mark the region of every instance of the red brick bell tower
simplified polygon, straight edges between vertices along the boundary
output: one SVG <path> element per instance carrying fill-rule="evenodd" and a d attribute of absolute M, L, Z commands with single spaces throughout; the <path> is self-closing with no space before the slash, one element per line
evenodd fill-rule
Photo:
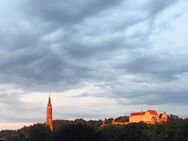
<path fill-rule="evenodd" d="M 46 111 L 46 127 L 49 128 L 50 128 L 51 132 L 53 130 L 53 126 L 52 115 L 52 108 L 51 99 L 49 95 L 49 98 Z"/>

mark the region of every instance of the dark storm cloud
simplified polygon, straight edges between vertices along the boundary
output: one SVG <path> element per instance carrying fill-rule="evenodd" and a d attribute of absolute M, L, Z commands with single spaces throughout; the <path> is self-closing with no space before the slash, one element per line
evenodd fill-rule
<path fill-rule="evenodd" d="M 170 91 L 161 92 L 157 92 L 152 95 L 156 95 L 156 98 L 150 99 L 149 99 L 146 101 L 144 102 L 147 103 L 149 105 L 155 105 L 168 104 L 166 103 L 171 104 L 186 105 L 188 105 L 188 103 L 186 99 L 188 98 L 187 91 L 188 90 L 184 91 L 174 91 L 168 90 Z M 144 104 L 143 101 L 142 103 Z"/>
<path fill-rule="evenodd" d="M 42 0 L 39 1 L 35 0 L 36 1 L 32 1 L 26 2 L 26 6 L 28 9 L 32 14 L 32 15 L 40 18 L 46 20 L 46 22 L 54 22 L 59 25 L 68 24 L 75 24 L 80 21 L 81 21 L 86 18 L 94 15 L 102 11 L 121 3 L 124 0 L 102 0 L 104 1 L 98 0 L 91 1 L 83 0 L 75 1 L 71 0 L 67 1 L 68 0 L 62 0 L 64 1 L 59 0 L 55 1 L 49 0 L 46 1 Z"/>
<path fill-rule="evenodd" d="M 132 99 L 130 103 L 127 103 L 122 100 L 124 99 L 118 98 L 117 97 L 117 101 L 118 101 L 123 104 L 128 104 L 139 105 L 141 104 L 153 106 L 154 105 L 172 104 L 183 105 L 188 105 L 188 103 L 186 99 L 188 98 L 187 91 L 187 90 L 176 91 L 168 90 L 157 90 L 159 91 L 145 92 L 136 92 L 140 94 L 133 95 L 129 97 L 124 96 L 127 98 L 131 98 Z"/>
<path fill-rule="evenodd" d="M 164 0 L 166 1 L 161 0 L 155 1 L 156 0 L 152 0 L 148 2 L 145 7 L 147 10 L 148 8 L 151 15 L 155 15 L 163 10 L 167 9 L 168 7 L 178 2 L 177 0 Z"/>
<path fill-rule="evenodd" d="M 154 0 L 143 2 L 145 4 L 137 5 L 136 1 L 131 2 L 120 0 L 97 0 L 89 1 L 83 0 L 77 1 L 59 0 L 55 1 L 49 0 L 33 0 L 31 1 L 24 2 L 22 9 L 24 14 L 21 14 L 22 17 L 12 25 L 7 25 L 7 29 L 1 29 L 0 32 L 1 55 L 0 66 L 0 82 L 12 83 L 21 85 L 22 88 L 30 87 L 31 92 L 35 90 L 36 86 L 40 85 L 42 90 L 51 89 L 52 85 L 56 89 L 62 89 L 55 87 L 72 88 L 82 82 L 82 80 L 86 80 L 90 82 L 95 81 L 115 81 L 120 75 L 128 73 L 132 74 L 139 73 L 153 74 L 161 78 L 166 78 L 171 79 L 178 74 L 184 72 L 184 68 L 176 68 L 172 65 L 169 66 L 168 61 L 164 63 L 156 56 L 145 58 L 139 57 L 134 60 L 134 55 L 130 54 L 131 50 L 136 50 L 138 47 L 145 51 L 150 45 L 147 39 L 153 31 L 141 33 L 136 33 L 131 36 L 124 35 L 127 29 L 140 23 L 145 21 L 146 23 L 153 24 L 153 21 L 146 21 L 149 20 L 154 20 L 157 14 L 158 14 L 174 4 L 175 4 L 175 0 L 158 1 Z M 115 59 L 122 56 L 128 56 L 131 61 L 127 64 L 122 60 L 119 61 Z M 125 19 L 124 24 L 114 24 L 114 22 L 122 22 L 115 16 L 120 15 L 120 18 Z M 118 11 L 118 7 L 123 8 L 124 4 L 126 8 L 121 12 Z M 109 15 L 108 13 L 112 14 L 117 12 L 117 15 Z M 118 73 L 124 68 L 125 72 Z M 129 13 L 136 13 L 130 17 Z M 116 69 L 117 64 L 122 67 Z M 110 19 L 105 21 L 106 16 Z M 144 18 L 139 18 L 141 14 Z M 96 19 L 92 22 L 92 18 Z M 23 19 L 24 23 L 21 22 Z"/>
<path fill-rule="evenodd" d="M 12 76 L 14 79 L 14 75 L 17 78 L 21 78 L 21 81 L 16 83 L 25 83 L 28 87 L 34 83 L 35 85 L 53 83 L 57 83 L 61 81 L 62 80 L 66 82 L 67 83 L 78 83 L 80 77 L 87 77 L 87 70 L 89 69 L 84 67 L 84 66 L 72 63 L 71 64 L 71 60 L 67 60 L 62 56 L 60 56 L 54 52 L 49 50 L 50 49 L 38 49 L 32 50 L 26 49 L 28 50 L 18 51 L 14 52 L 16 53 L 12 53 L 10 57 L 8 57 L 0 64 L 1 74 L 3 77 L 7 76 L 8 78 Z M 11 84 L 12 79 L 4 79 L 0 81 L 4 82 L 9 81 Z M 18 82 L 19 79 L 14 80 Z M 24 79 L 28 79 L 25 82 Z M 85 73 L 83 72 L 86 71 Z"/>
<path fill-rule="evenodd" d="M 145 56 L 136 57 L 131 61 L 127 64 L 121 66 L 119 67 L 131 73 L 146 74 L 148 74 L 156 76 L 156 78 L 167 81 L 173 80 L 178 78 L 175 77 L 180 74 L 182 74 L 188 72 L 188 67 L 184 64 L 188 64 L 188 63 L 186 60 L 186 56 L 180 57 L 179 57 L 176 55 L 171 55 L 163 57 L 159 57 L 161 56 L 157 54 L 152 56 L 151 55 L 149 56 L 145 54 Z"/>
<path fill-rule="evenodd" d="M 122 85 L 117 88 L 113 87 L 107 89 L 105 95 L 102 93 L 98 93 L 94 94 L 90 93 L 84 93 L 75 97 L 92 97 L 92 96 L 108 98 L 112 98 L 118 102 L 119 104 L 128 105 L 147 105 L 151 106 L 167 104 L 186 105 L 188 105 L 187 99 L 188 97 L 187 93 L 188 89 L 187 90 L 186 85 L 185 83 L 183 88 L 179 88 L 178 86 L 170 85 L 170 84 L 164 87 L 165 83 L 158 84 L 158 86 L 154 86 L 154 87 L 141 84 L 137 83 L 135 83 L 135 89 L 131 91 L 132 90 L 129 90 L 130 85 L 126 86 L 126 84 L 123 85 L 119 84 L 115 84 L 118 85 Z M 138 85 L 142 85 L 141 87 L 137 88 Z"/>

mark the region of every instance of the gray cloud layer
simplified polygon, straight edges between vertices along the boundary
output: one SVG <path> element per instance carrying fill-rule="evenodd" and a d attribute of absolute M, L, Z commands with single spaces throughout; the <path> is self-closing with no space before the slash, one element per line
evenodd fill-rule
<path fill-rule="evenodd" d="M 155 47 L 155 34 L 162 25 L 168 27 L 171 23 L 159 25 L 162 15 L 168 13 L 168 9 L 179 4 L 178 0 L 148 0 L 144 1 L 111 0 L 97 0 L 89 1 L 83 0 L 75 1 L 59 0 L 55 1 L 47 0 L 29 0 L 25 2 L 20 1 L 13 12 L 19 11 L 13 16 L 17 17 L 17 21 L 11 20 L 11 17 L 0 24 L 3 28 L 0 29 L 0 57 L 0 84 L 7 83 L 14 84 L 25 90 L 34 91 L 60 91 L 77 87 L 84 85 L 82 81 L 86 81 L 90 83 L 103 82 L 101 88 L 106 90 L 106 93 L 95 94 L 95 96 L 113 97 L 118 99 L 127 98 L 132 102 L 126 104 L 146 104 L 151 105 L 168 103 L 181 104 L 188 104 L 185 99 L 187 99 L 187 89 L 183 80 L 187 75 L 188 68 L 187 67 L 186 55 L 179 52 L 173 55 L 167 52 L 159 51 L 164 49 L 171 50 L 166 44 L 163 46 Z M 8 104 L 14 106 L 14 101 L 18 103 L 19 101 L 15 96 L 12 98 L 5 94 L 1 94 L 0 102 L 3 103 L 5 99 Z M 144 83 L 157 85 L 156 87 L 141 85 Z M 172 91 L 168 88 L 172 88 L 177 84 L 177 90 Z M 136 87 L 131 90 L 127 91 L 129 85 Z M 131 76 L 131 80 L 124 76 Z M 171 51 L 176 52 L 176 48 Z M 105 88 L 110 86 L 110 90 Z M 158 32 L 163 34 L 163 31 Z M 167 87 L 162 86 L 167 84 Z M 180 13 L 178 10 L 176 14 Z M 178 87 L 183 86 L 183 88 Z"/>

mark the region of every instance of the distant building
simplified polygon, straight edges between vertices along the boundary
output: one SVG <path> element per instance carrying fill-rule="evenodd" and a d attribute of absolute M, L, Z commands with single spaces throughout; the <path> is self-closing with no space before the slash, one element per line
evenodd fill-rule
<path fill-rule="evenodd" d="M 154 124 L 159 123 L 159 116 L 157 112 L 158 111 L 152 110 L 148 110 L 145 112 L 137 112 L 131 113 L 131 115 L 129 117 L 129 123 L 133 123 L 144 122 L 150 124 Z"/>
<path fill-rule="evenodd" d="M 139 112 L 131 113 L 131 115 L 129 117 L 129 123 L 133 123 L 144 122 L 148 124 L 164 123 L 168 122 L 167 121 L 167 116 L 166 112 L 165 112 L 160 115 L 158 115 L 157 111 L 153 110 L 148 110 L 144 112 Z"/>
<path fill-rule="evenodd" d="M 167 116 L 166 112 L 162 113 L 163 114 L 158 115 L 158 112 L 154 110 L 148 110 L 144 112 L 137 112 L 131 113 L 129 117 L 129 121 L 125 122 L 115 121 L 115 119 L 112 120 L 111 125 L 124 125 L 132 123 L 136 123 L 143 122 L 147 124 L 155 124 L 160 123 L 158 124 L 166 123 L 167 121 Z M 106 123 L 106 119 L 102 122 L 104 123 L 100 126 L 106 126 L 111 124 Z"/>
<path fill-rule="evenodd" d="M 53 126 L 52 115 L 52 108 L 51 99 L 49 95 L 49 98 L 46 111 L 46 127 L 51 129 L 51 132 L 53 130 Z"/>

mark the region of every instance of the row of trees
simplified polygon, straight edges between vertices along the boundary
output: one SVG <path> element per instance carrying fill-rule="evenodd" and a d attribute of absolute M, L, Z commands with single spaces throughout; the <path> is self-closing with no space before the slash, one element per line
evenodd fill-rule
<path fill-rule="evenodd" d="M 55 121 L 54 124 L 55 128 L 53 132 L 46 128 L 44 124 L 37 124 L 27 128 L 26 127 L 20 130 L 14 132 L 12 131 L 5 131 L 0 133 L 0 135 L 7 134 L 9 133 L 10 141 L 188 141 L 188 119 L 182 119 L 174 115 L 170 115 L 169 118 L 168 123 L 164 124 L 152 125 L 148 125 L 144 123 L 131 124 L 125 125 L 115 125 L 117 126 L 112 125 L 103 127 L 100 127 L 101 121 L 91 121 L 87 122 L 84 120 L 80 119 L 73 121 Z M 123 120 L 122 117 L 119 119 Z M 15 136 L 11 136 L 11 134 L 14 135 Z"/>
<path fill-rule="evenodd" d="M 114 125 L 98 128 L 97 130 L 92 127 L 84 125 L 67 125 L 58 130 L 59 131 L 50 132 L 50 130 L 45 128 L 45 126 L 41 125 L 35 125 L 31 127 L 29 133 L 29 137 L 26 139 L 23 138 L 18 141 L 74 141 L 187 141 L 188 137 L 188 120 L 183 120 L 178 122 L 163 124 L 164 125 L 157 124 L 159 125 L 148 125 L 144 123 L 133 124 L 123 125 L 118 125 L 114 126 Z"/>
<path fill-rule="evenodd" d="M 108 126 L 104 128 L 100 129 L 100 133 L 103 135 L 104 139 L 104 141 L 187 141 L 188 139 L 188 120 L 183 120 L 185 121 L 180 121 L 173 124 L 168 124 L 159 125 L 161 124 L 155 125 L 149 125 L 142 123 L 134 124 L 130 124 L 123 126 Z"/>

